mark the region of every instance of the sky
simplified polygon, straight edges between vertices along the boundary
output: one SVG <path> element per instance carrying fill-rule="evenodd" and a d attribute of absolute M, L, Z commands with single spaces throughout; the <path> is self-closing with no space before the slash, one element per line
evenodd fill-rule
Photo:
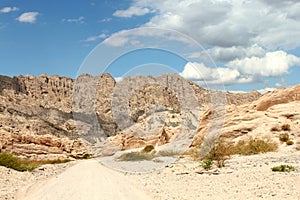
<path fill-rule="evenodd" d="M 30 0 L 0 0 L 0 74 L 9 76 L 46 74 L 66 76 L 75 78 L 82 73 L 90 73 L 94 75 L 101 73 L 110 73 L 118 80 L 127 75 L 157 75 L 165 73 L 176 73 L 202 86 L 208 86 L 212 88 L 224 88 L 231 91 L 246 91 L 257 90 L 261 92 L 283 87 L 289 87 L 300 83 L 300 2 L 295 0 L 143 0 Z"/>

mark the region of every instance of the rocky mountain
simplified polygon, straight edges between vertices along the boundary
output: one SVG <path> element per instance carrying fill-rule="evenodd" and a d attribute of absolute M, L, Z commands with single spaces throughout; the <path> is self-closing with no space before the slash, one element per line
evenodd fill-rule
<path fill-rule="evenodd" d="M 35 159 L 50 159 L 78 157 L 95 152 L 90 144 L 96 142 L 102 149 L 126 149 L 142 147 L 148 144 L 159 145 L 168 144 L 186 137 L 194 146 L 216 128 L 221 128 L 220 136 L 234 141 L 250 135 L 256 136 L 279 135 L 280 132 L 273 133 L 270 129 L 288 123 L 291 127 L 290 137 L 297 143 L 299 135 L 297 135 L 299 108 L 299 87 L 278 90 L 263 96 L 255 91 L 248 93 L 233 93 L 207 90 L 176 75 L 170 74 L 157 77 L 128 77 L 118 83 L 108 74 L 102 74 L 95 77 L 84 73 L 75 80 L 65 77 L 41 75 L 37 76 L 0 77 L 0 151 L 10 151 L 24 157 Z M 224 115 L 217 114 L 218 106 L 223 107 Z"/>

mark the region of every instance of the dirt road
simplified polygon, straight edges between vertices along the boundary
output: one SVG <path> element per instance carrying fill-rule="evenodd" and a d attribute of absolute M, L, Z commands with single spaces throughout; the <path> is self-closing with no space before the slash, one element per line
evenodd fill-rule
<path fill-rule="evenodd" d="M 86 160 L 80 162 L 59 175 L 35 184 L 24 188 L 18 192 L 17 199 L 22 200 L 115 200 L 124 200 L 141 199 L 145 200 L 150 199 L 144 192 L 137 189 L 124 174 L 112 170 L 101 165 L 96 160 Z"/>

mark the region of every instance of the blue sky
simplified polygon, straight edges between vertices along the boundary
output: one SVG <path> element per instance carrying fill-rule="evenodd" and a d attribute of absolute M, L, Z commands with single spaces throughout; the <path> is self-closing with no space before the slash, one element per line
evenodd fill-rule
<path fill-rule="evenodd" d="M 0 0 L 0 74 L 11 76 L 31 74 L 33 75 L 48 74 L 52 75 L 56 74 L 75 78 L 81 72 L 89 72 L 93 67 L 94 73 L 109 72 L 115 77 L 119 77 L 129 74 L 158 74 L 168 72 L 178 73 L 184 77 L 192 80 L 201 85 L 209 85 L 214 89 L 224 85 L 227 90 L 250 91 L 254 89 L 259 90 L 267 88 L 271 89 L 299 84 L 300 64 L 300 2 L 293 0 L 282 1 L 260 0 L 227 0 L 219 0 L 215 1 L 205 0 L 168 0 L 164 1 L 154 0 L 116 0 L 112 1 L 106 0 L 33 0 L 29 1 L 15 0 Z"/>

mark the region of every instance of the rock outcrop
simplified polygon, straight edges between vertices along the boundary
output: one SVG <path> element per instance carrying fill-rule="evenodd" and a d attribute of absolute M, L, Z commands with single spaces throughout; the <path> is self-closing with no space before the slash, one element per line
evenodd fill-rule
<path fill-rule="evenodd" d="M 238 106 L 234 105 L 226 105 L 226 114 L 223 119 L 223 126 L 219 129 L 220 135 L 219 134 L 220 139 L 233 143 L 243 140 L 247 140 L 249 137 L 267 140 L 271 140 L 279 144 L 279 150 L 293 149 L 300 150 L 300 135 L 298 131 L 300 127 L 300 97 L 299 99 L 300 85 L 291 88 L 275 90 L 275 91 L 267 93 L 257 100 L 250 103 Z M 207 134 L 216 131 L 213 127 L 209 128 L 211 123 L 215 120 L 221 120 L 217 118 L 213 118 L 210 110 L 208 110 L 203 114 L 198 127 L 197 133 L 191 146 L 196 146 L 202 144 Z M 280 141 L 279 138 L 281 134 L 287 134 L 289 138 L 295 144 L 290 146 Z M 283 126 L 291 127 L 286 129 Z"/>
<path fill-rule="evenodd" d="M 95 77 L 84 73 L 75 80 L 67 77 L 40 75 L 41 76 L 24 76 L 12 77 L 0 76 L 0 149 L 13 152 L 21 156 L 37 159 L 45 159 L 46 155 L 52 155 L 52 157 L 79 157 L 89 152 L 86 141 L 104 141 L 109 137 L 109 142 L 115 145 L 119 149 L 129 149 L 150 144 L 155 145 L 163 145 L 170 142 L 180 133 L 198 129 L 198 134 L 194 138 L 203 138 L 208 130 L 210 110 L 219 102 L 212 103 L 219 95 L 220 101 L 228 105 L 223 136 L 234 133 L 236 137 L 240 136 L 240 132 L 232 130 L 232 121 L 237 120 L 237 125 L 242 126 L 244 118 L 248 114 L 240 114 L 240 112 L 260 113 L 250 116 L 256 118 L 263 117 L 260 112 L 268 109 L 279 102 L 286 103 L 292 103 L 299 98 L 293 90 L 284 92 L 285 100 L 280 100 L 280 93 L 268 94 L 263 97 L 257 92 L 238 94 L 207 90 L 177 75 L 170 74 L 157 77 L 127 77 L 118 84 L 110 74 L 103 74 Z M 251 128 L 244 127 L 234 128 L 244 133 Z M 181 137 L 190 137 L 195 135 L 185 134 Z M 235 117 L 239 115 L 243 115 L 240 120 Z M 251 130 L 255 130 L 252 125 Z"/>

